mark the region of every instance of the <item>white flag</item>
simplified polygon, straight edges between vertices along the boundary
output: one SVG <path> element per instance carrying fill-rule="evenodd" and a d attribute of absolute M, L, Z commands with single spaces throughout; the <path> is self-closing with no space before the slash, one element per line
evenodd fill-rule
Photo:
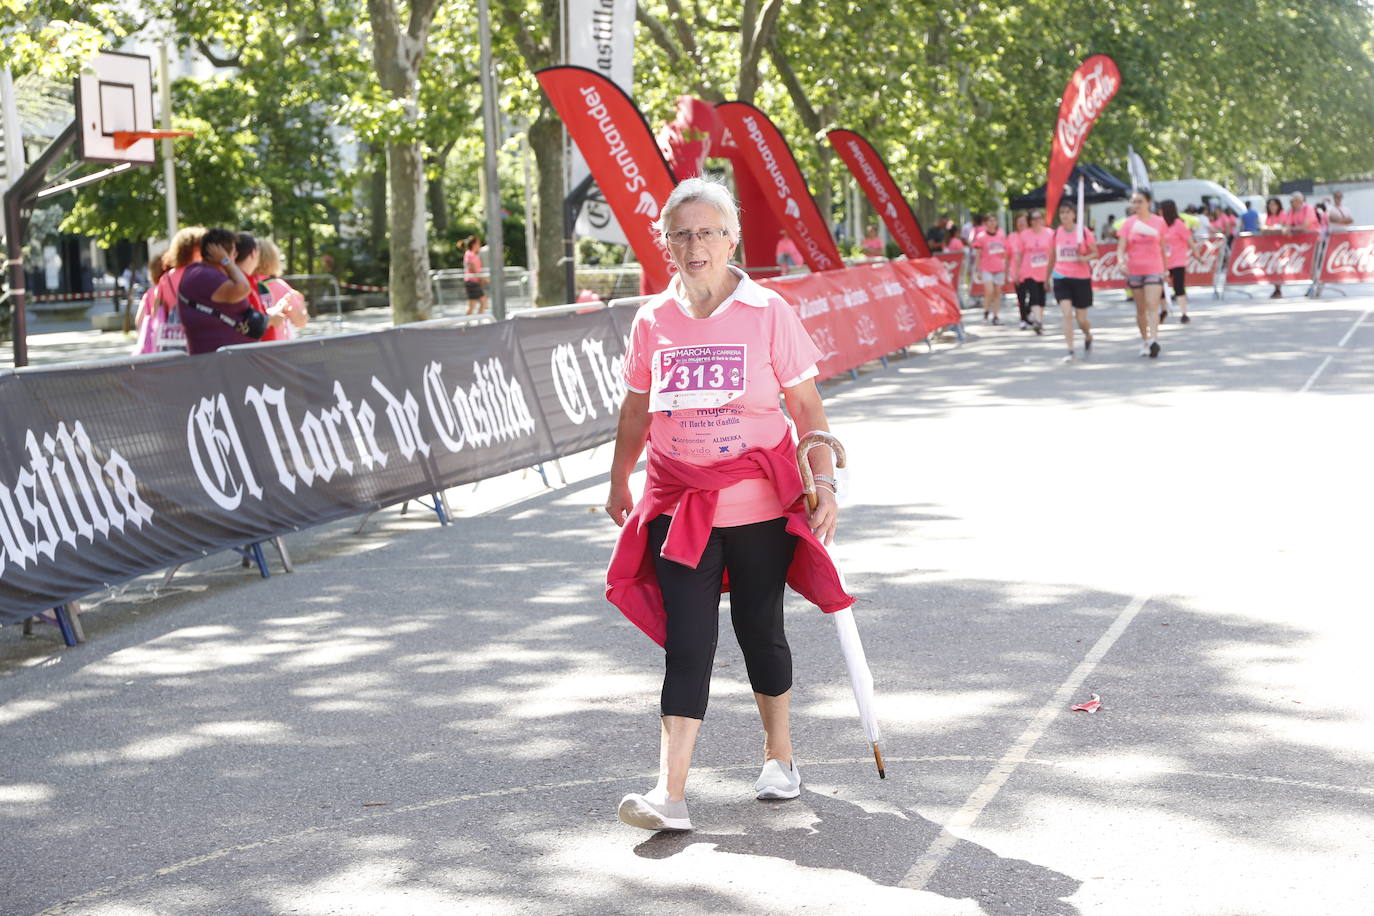
<path fill-rule="evenodd" d="M 1132 192 L 1143 189 L 1148 191 L 1151 186 L 1145 163 L 1140 155 L 1134 151 L 1132 147 L 1128 145 L 1128 169 L 1132 182 Z"/>
<path fill-rule="evenodd" d="M 632 96 L 636 0 L 567 0 L 568 64 L 596 70 Z M 576 235 L 624 245 L 627 240 L 599 191 L 594 191 L 582 206 L 576 221 Z M 567 190 L 570 194 L 589 174 L 589 169 L 575 146 L 570 146 L 570 182 Z"/>

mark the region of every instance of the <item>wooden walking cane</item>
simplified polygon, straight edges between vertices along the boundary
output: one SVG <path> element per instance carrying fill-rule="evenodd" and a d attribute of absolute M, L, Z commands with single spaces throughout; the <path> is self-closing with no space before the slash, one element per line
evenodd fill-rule
<path fill-rule="evenodd" d="M 847 665 L 851 666 L 851 683 L 863 719 L 864 703 L 860 696 L 860 683 L 865 684 L 869 697 L 869 715 L 873 723 L 865 722 L 880 779 L 886 779 L 885 766 L 878 740 L 877 725 L 871 708 L 872 680 L 851 611 L 847 608 L 832 615 L 835 619 L 842 648 L 845 652 Z M 835 435 L 822 431 L 811 431 L 802 436 L 796 448 L 796 455 L 809 510 L 814 511 L 818 504 L 815 482 L 808 458 L 809 452 L 820 445 L 831 449 L 837 468 L 845 468 L 847 459 L 844 447 Z M 849 652 L 854 652 L 862 665 L 862 676 L 854 674 Z"/>

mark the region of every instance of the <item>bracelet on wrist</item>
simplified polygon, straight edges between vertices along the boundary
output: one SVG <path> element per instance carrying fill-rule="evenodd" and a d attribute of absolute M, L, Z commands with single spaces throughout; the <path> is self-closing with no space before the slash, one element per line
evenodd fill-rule
<path fill-rule="evenodd" d="M 818 480 L 814 482 L 816 486 L 822 487 L 837 495 L 837 491 L 835 487 L 827 482 Z"/>
<path fill-rule="evenodd" d="M 832 476 L 823 474 L 813 474 L 813 479 L 818 483 L 823 483 L 829 485 L 833 492 L 837 492 L 838 486 L 838 482 L 836 478 Z"/>

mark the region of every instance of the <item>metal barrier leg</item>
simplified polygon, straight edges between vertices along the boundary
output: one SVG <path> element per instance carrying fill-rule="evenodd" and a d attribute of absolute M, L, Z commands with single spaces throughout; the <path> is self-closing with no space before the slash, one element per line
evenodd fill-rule
<path fill-rule="evenodd" d="M 561 465 L 561 459 L 554 458 L 554 464 L 555 468 L 558 472 L 562 485 L 566 486 L 568 482 L 566 475 Z"/>
<path fill-rule="evenodd" d="M 69 647 L 73 647 L 77 645 L 76 636 L 70 625 L 65 608 L 61 606 L 57 606 L 52 609 L 52 620 L 59 629 L 61 633 L 64 643 Z"/>
<path fill-rule="evenodd" d="M 884 369 L 888 368 L 888 360 L 886 356 L 880 356 L 880 363 Z"/>
<path fill-rule="evenodd" d="M 294 573 L 295 571 L 288 552 L 282 537 L 274 537 L 272 542 L 276 548 L 286 573 Z"/>
<path fill-rule="evenodd" d="M 357 527 L 353 532 L 354 536 L 361 535 L 367 523 L 375 512 L 370 511 L 364 514 Z"/>
<path fill-rule="evenodd" d="M 77 642 L 81 644 L 85 642 L 84 630 L 80 620 L 80 606 L 78 601 L 67 602 L 63 609 L 67 617 L 68 624 Z"/>
<path fill-rule="evenodd" d="M 547 475 L 542 463 L 533 466 L 533 468 L 539 475 L 546 488 L 552 489 L 554 488 L 550 483 Z"/>
<path fill-rule="evenodd" d="M 859 379 L 859 374 L 855 368 L 848 370 L 852 380 L 857 382 Z"/>

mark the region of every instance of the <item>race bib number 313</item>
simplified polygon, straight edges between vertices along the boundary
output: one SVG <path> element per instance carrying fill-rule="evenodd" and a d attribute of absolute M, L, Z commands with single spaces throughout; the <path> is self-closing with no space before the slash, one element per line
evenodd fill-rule
<path fill-rule="evenodd" d="M 743 394 L 745 387 L 746 345 L 717 344 L 713 345 L 669 348 L 656 351 L 653 356 L 650 411 L 713 408 L 723 406 Z"/>

